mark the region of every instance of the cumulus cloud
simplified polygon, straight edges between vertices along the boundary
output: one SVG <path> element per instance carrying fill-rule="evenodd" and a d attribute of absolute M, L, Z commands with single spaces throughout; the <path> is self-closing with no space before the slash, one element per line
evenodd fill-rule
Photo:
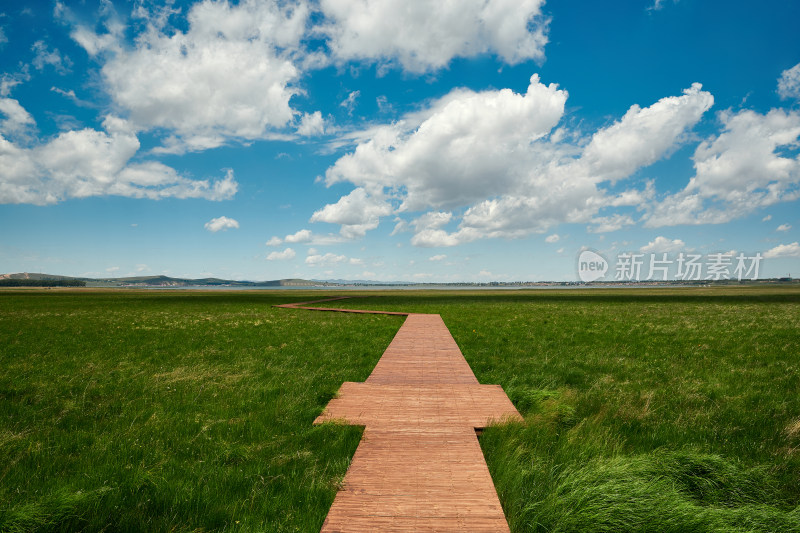
<path fill-rule="evenodd" d="M 800 244 L 797 242 L 789 244 L 781 244 L 771 249 L 764 253 L 764 258 L 798 257 L 800 257 Z"/>
<path fill-rule="evenodd" d="M 353 239 L 363 237 L 368 231 L 377 227 L 381 217 L 392 213 L 392 206 L 381 198 L 369 195 L 364 189 L 359 187 L 340 199 L 337 203 L 327 205 L 313 214 L 309 222 L 325 222 L 341 225 L 340 233 L 344 238 Z"/>
<path fill-rule="evenodd" d="M 0 203 L 14 203 L 51 204 L 65 199 L 107 195 L 114 195 L 138 198 L 203 198 L 211 200 L 220 200 L 232 198 L 239 188 L 232 171 L 228 171 L 225 178 L 215 181 L 191 179 L 180 175 L 172 168 L 156 161 L 129 162 L 141 146 L 128 121 L 109 115 L 103 122 L 104 132 L 89 128 L 63 132 L 47 142 L 24 148 L 0 135 Z"/>
<path fill-rule="evenodd" d="M 508 167 L 520 159 L 532 142 L 546 135 L 561 118 L 567 95 L 553 84 L 546 86 L 540 83 L 538 76 L 533 76 L 526 94 L 519 94 L 509 90 L 475 92 L 456 89 L 419 115 L 408 115 L 404 120 L 372 130 L 368 139 L 360 142 L 353 153 L 345 155 L 326 171 L 326 184 L 346 181 L 371 189 L 401 185 L 408 189 L 401 209 L 415 211 L 429 206 L 454 207 L 486 197 L 495 191 L 513 186 L 521 169 Z"/>
<path fill-rule="evenodd" d="M 163 129 L 174 133 L 174 137 L 166 143 L 166 151 L 199 150 L 220 146 L 229 138 L 258 139 L 267 137 L 273 128 L 282 128 L 292 121 L 294 113 L 288 100 L 298 91 L 290 86 L 300 76 L 290 53 L 296 49 L 305 30 L 309 10 L 305 3 L 245 0 L 235 5 L 225 2 L 205 1 L 194 4 L 187 14 L 186 31 L 166 26 L 166 17 L 138 8 L 136 14 L 144 19 L 146 29 L 137 36 L 133 47 L 125 46 L 123 26 L 110 24 L 106 33 L 98 34 L 84 27 L 77 27 L 71 35 L 88 53 L 104 62 L 101 72 L 105 87 L 116 105 L 127 112 L 132 123 L 141 129 Z"/>
<path fill-rule="evenodd" d="M 783 99 L 788 99 L 792 98 L 796 99 L 800 99 L 800 63 L 793 67 L 782 72 L 782 73 L 778 81 L 778 94 Z"/>
<path fill-rule="evenodd" d="M 790 230 L 792 226 L 788 224 L 782 224 L 776 228 L 776 231 L 785 232 Z"/>
<path fill-rule="evenodd" d="M 531 59 L 542 61 L 546 42 L 547 20 L 540 15 L 544 0 L 463 0 L 459 2 L 387 0 L 321 0 L 320 7 L 326 18 L 319 30 L 328 37 L 328 44 L 335 58 L 341 61 L 361 60 L 386 64 L 399 63 L 404 69 L 418 73 L 435 70 L 447 66 L 454 57 L 467 57 L 485 53 L 495 54 L 511 65 Z"/>
<path fill-rule="evenodd" d="M 524 95 L 507 89 L 479 92 L 456 90 L 431 104 L 428 108 L 389 125 L 373 127 L 360 138 L 354 150 L 337 160 L 326 172 L 325 179 L 328 185 L 346 181 L 354 184 L 364 197 L 378 198 L 389 193 L 400 204 L 394 212 L 426 212 L 414 222 L 413 245 L 430 247 L 452 246 L 482 238 L 513 238 L 544 231 L 560 223 L 593 223 L 592 231 L 613 231 L 634 222 L 630 215 L 600 213 L 606 208 L 632 206 L 639 208 L 655 194 L 652 182 L 641 188 L 607 192 L 610 186 L 664 157 L 686 140 L 688 133 L 714 101 L 712 96 L 695 83 L 680 96 L 666 97 L 646 108 L 634 106 L 619 121 L 578 142 L 560 129 L 553 131 L 563 116 L 567 93 L 553 84 L 544 86 L 534 74 Z M 458 219 L 457 211 L 461 211 L 457 229 L 449 232 L 443 226 Z M 371 219 L 370 228 L 377 226 L 377 218 Z M 396 232 L 408 227 L 401 224 Z"/>
<path fill-rule="evenodd" d="M 774 109 L 763 115 L 750 110 L 744 110 L 737 113 L 724 112 L 719 115 L 725 130 L 719 135 L 706 140 L 697 147 L 693 156 L 695 174 L 684 189 L 661 200 L 645 218 L 645 225 L 651 227 L 690 224 L 724 223 L 775 203 L 797 199 L 800 180 L 800 157 L 783 154 L 781 148 L 796 146 L 800 133 L 800 113 Z"/>
<path fill-rule="evenodd" d="M 239 228 L 239 223 L 235 219 L 229 218 L 225 216 L 220 216 L 222 217 L 214 218 L 205 224 L 204 227 L 209 231 L 215 233 L 219 231 L 225 231 L 228 229 L 234 229 Z"/>
<path fill-rule="evenodd" d="M 323 135 L 325 128 L 324 119 L 319 111 L 309 114 L 304 112 L 297 130 L 298 135 L 307 136 Z"/>
<path fill-rule="evenodd" d="M 273 251 L 267 255 L 266 259 L 271 261 L 276 260 L 288 260 L 293 259 L 296 255 L 295 251 L 291 248 L 287 248 L 282 251 Z"/>
<path fill-rule="evenodd" d="M 283 240 L 288 243 L 306 243 L 311 241 L 312 235 L 311 230 L 305 229 L 297 231 L 295 234 L 287 235 Z"/>
<path fill-rule="evenodd" d="M 552 234 L 545 238 L 545 242 L 550 243 L 554 243 L 559 242 L 560 238 L 558 234 Z"/>
<path fill-rule="evenodd" d="M 283 239 L 280 238 L 276 236 L 273 236 L 270 240 L 265 243 L 266 246 L 278 246 L 283 243 Z"/>
<path fill-rule="evenodd" d="M 647 245 L 640 247 L 640 252 L 645 253 L 665 253 L 676 252 L 685 249 L 685 242 L 680 239 L 670 239 L 662 236 L 658 236 L 652 241 L 650 241 Z"/>
<path fill-rule="evenodd" d="M 621 120 L 593 135 L 591 142 L 584 151 L 583 159 L 590 167 L 595 175 L 612 182 L 628 176 L 641 167 L 647 166 L 662 158 L 669 150 L 675 148 L 689 127 L 694 126 L 713 103 L 713 95 L 702 90 L 702 85 L 695 83 L 680 96 L 663 98 L 651 106 L 643 109 L 636 105 L 632 106 Z"/>
<path fill-rule="evenodd" d="M 6 117 L 0 121 L 0 133 L 9 136 L 15 136 L 23 133 L 36 124 L 34 119 L 20 104 L 17 100 L 10 98 L 0 97 L 0 113 Z"/>

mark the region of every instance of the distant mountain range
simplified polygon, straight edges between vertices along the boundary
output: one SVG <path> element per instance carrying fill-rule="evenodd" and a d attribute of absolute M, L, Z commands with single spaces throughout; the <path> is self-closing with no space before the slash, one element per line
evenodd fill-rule
<path fill-rule="evenodd" d="M 156 276 L 115 277 L 103 278 L 74 277 L 41 273 L 15 273 L 11 274 L 0 274 L 0 286 L 9 285 L 16 280 L 24 282 L 27 286 L 36 285 L 40 281 L 42 285 L 69 284 L 80 282 L 81 286 L 96 287 L 218 287 L 331 287 L 354 286 L 492 286 L 530 285 L 534 284 L 521 282 L 509 283 L 488 282 L 478 283 L 425 283 L 401 281 L 349 280 L 344 279 L 310 280 L 297 278 L 263 281 L 241 281 L 216 278 L 202 278 L 198 279 L 176 278 L 162 275 Z"/>
<path fill-rule="evenodd" d="M 15 273 L 0 275 L 0 281 L 7 280 L 56 281 L 84 281 L 88 287 L 171 287 L 204 286 L 255 287 L 308 286 L 333 286 L 340 285 L 340 283 L 316 280 L 294 279 L 287 279 L 264 281 L 241 281 L 212 278 L 191 279 L 185 278 L 175 278 L 161 275 L 157 276 L 145 276 L 102 278 L 74 277 L 40 273 Z"/>
<path fill-rule="evenodd" d="M 754 281 L 718 280 L 678 281 L 680 280 L 630 282 L 608 281 L 599 281 L 588 284 L 576 281 L 552 282 L 548 281 L 526 282 L 521 281 L 503 282 L 492 281 L 486 282 L 451 282 L 447 283 L 427 282 L 389 281 L 330 279 L 326 280 L 286 279 L 263 281 L 242 281 L 213 278 L 192 279 L 163 276 L 145 276 L 100 278 L 76 277 L 39 273 L 14 273 L 12 274 L 0 274 L 0 286 L 81 286 L 102 288 L 125 287 L 257 287 L 322 287 L 365 286 L 445 287 L 507 287 L 512 288 L 535 287 L 581 286 L 585 285 L 614 286 L 624 285 L 629 286 L 646 285 L 669 286 L 789 283 L 800 284 L 800 279 L 784 278 L 758 279 Z"/>

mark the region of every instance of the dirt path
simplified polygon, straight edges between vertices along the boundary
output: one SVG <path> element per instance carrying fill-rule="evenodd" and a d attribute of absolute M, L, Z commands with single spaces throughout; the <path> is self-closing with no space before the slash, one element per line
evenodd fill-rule
<path fill-rule="evenodd" d="M 478 442 L 475 430 L 507 418 L 522 419 L 500 386 L 479 384 L 446 326 L 439 315 L 308 307 L 316 301 L 279 306 L 286 308 L 406 315 L 406 319 L 365 383 L 345 382 L 315 423 L 337 420 L 366 427 L 363 437 L 323 526 L 322 532 L 408 531 L 510 531 Z"/>

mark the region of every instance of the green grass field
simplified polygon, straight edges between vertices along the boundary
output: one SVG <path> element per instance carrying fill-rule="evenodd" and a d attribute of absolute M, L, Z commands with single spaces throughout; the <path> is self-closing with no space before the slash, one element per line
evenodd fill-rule
<path fill-rule="evenodd" d="M 275 309 L 270 305 L 324 297 L 328 293 L 262 292 L 0 291 L 0 531 L 318 531 L 361 435 L 359 428 L 311 424 L 343 381 L 364 381 L 400 325 L 403 318 Z M 345 307 L 440 313 L 481 383 L 500 383 L 525 417 L 525 423 L 489 428 L 480 440 L 512 531 L 800 531 L 800 290 L 785 288 L 688 289 L 466 292 L 394 292 L 336 303 Z"/>

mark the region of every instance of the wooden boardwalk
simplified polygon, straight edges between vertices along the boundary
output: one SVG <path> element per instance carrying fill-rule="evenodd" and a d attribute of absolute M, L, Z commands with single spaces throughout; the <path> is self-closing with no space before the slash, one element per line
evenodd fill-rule
<path fill-rule="evenodd" d="M 345 382 L 315 423 L 337 420 L 366 427 L 362 439 L 322 528 L 323 532 L 409 531 L 510 531 L 474 431 L 497 421 L 522 418 L 499 385 L 480 385 L 439 314 L 407 314 L 406 320 L 365 383 Z M 280 307 L 315 309 L 307 302 Z"/>

